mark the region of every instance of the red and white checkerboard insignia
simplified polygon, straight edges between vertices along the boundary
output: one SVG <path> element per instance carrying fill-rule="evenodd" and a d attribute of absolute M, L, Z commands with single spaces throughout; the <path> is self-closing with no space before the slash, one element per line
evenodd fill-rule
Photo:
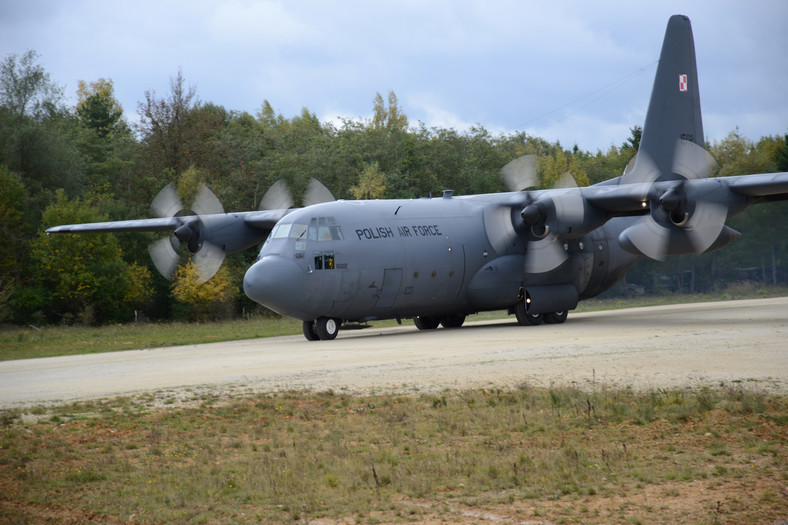
<path fill-rule="evenodd" d="M 679 90 L 682 92 L 686 92 L 688 88 L 687 74 L 680 74 L 679 77 Z"/>

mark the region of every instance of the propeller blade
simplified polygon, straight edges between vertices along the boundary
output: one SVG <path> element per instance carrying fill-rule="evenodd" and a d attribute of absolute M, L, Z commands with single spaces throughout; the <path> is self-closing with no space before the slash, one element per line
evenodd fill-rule
<path fill-rule="evenodd" d="M 548 234 L 545 238 L 528 242 L 525 263 L 525 272 L 534 274 L 547 272 L 555 269 L 562 265 L 568 258 L 568 255 L 562 244 L 554 234 Z"/>
<path fill-rule="evenodd" d="M 516 242 L 518 235 L 514 227 L 512 219 L 512 208 L 504 205 L 494 205 L 486 208 L 484 212 L 484 224 L 486 233 L 489 241 L 494 251 L 499 254 L 503 254 L 507 252 L 508 248 Z"/>
<path fill-rule="evenodd" d="M 222 265 L 225 258 L 225 253 L 223 249 L 210 242 L 204 242 L 202 246 L 197 253 L 191 257 L 194 262 L 199 276 L 198 283 L 203 283 L 213 277 Z"/>
<path fill-rule="evenodd" d="M 294 204 L 293 197 L 284 180 L 279 179 L 269 188 L 260 201 L 259 210 L 283 210 L 291 208 Z"/>
<path fill-rule="evenodd" d="M 163 238 L 154 242 L 148 246 L 148 250 L 154 265 L 161 275 L 170 281 L 175 273 L 180 259 L 179 255 L 173 247 L 169 238 Z"/>
<path fill-rule="evenodd" d="M 690 218 L 686 226 L 685 230 L 691 244 L 694 249 L 694 253 L 703 253 L 714 244 L 722 231 L 727 217 L 728 207 L 718 203 L 705 201 L 699 201 L 696 205 L 695 211 Z"/>
<path fill-rule="evenodd" d="M 567 171 L 560 176 L 556 182 L 554 187 L 557 188 L 564 189 L 579 188 L 577 182 L 571 172 Z"/>
<path fill-rule="evenodd" d="M 648 183 L 656 181 L 660 175 L 659 169 L 649 155 L 643 152 L 639 152 L 630 163 L 635 162 L 630 169 L 629 164 L 620 180 L 620 184 Z"/>
<path fill-rule="evenodd" d="M 675 150 L 672 171 L 688 179 L 694 179 L 707 178 L 717 168 L 717 163 L 713 156 L 702 147 L 692 142 L 684 140 L 678 140 Z"/>
<path fill-rule="evenodd" d="M 335 198 L 328 188 L 316 179 L 311 178 L 303 199 L 304 206 L 308 206 L 325 202 L 330 202 L 336 200 Z"/>
<path fill-rule="evenodd" d="M 650 216 L 645 216 L 636 224 L 623 231 L 619 237 L 619 244 L 630 253 L 641 254 L 656 260 L 664 260 L 667 255 L 686 254 L 699 254 L 704 252 L 715 244 L 723 231 L 724 227 L 724 222 L 727 216 L 727 206 L 718 203 L 706 201 L 698 201 L 692 214 L 683 227 L 672 224 L 662 224 L 656 221 Z"/>
<path fill-rule="evenodd" d="M 644 255 L 652 259 L 662 261 L 668 252 L 670 235 L 670 230 L 654 221 L 650 216 L 645 216 L 637 223 L 623 231 L 619 236 L 619 244 L 628 252 L 639 255 Z"/>
<path fill-rule="evenodd" d="M 625 175 L 633 171 L 635 165 L 637 161 L 638 154 L 636 152 L 634 156 L 633 156 L 625 167 L 624 171 L 623 171 L 622 175 Z"/>
<path fill-rule="evenodd" d="M 152 202 L 150 209 L 152 214 L 157 217 L 164 218 L 168 218 L 174 216 L 183 209 L 183 205 L 178 195 L 174 185 L 170 183 L 160 190 Z"/>
<path fill-rule="evenodd" d="M 194 212 L 198 215 L 223 214 L 224 210 L 222 204 L 213 192 L 206 185 L 200 185 L 200 186 L 194 201 L 191 207 Z"/>
<path fill-rule="evenodd" d="M 535 155 L 526 155 L 517 158 L 506 164 L 500 171 L 505 182 L 510 191 L 519 191 L 538 186 L 538 181 L 537 170 L 538 160 Z"/>

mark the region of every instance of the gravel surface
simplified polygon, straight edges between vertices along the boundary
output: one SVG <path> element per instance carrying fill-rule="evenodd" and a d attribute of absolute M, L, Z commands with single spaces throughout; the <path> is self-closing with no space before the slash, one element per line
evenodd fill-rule
<path fill-rule="evenodd" d="M 263 392 L 287 389 L 303 389 L 357 392 L 422 392 L 483 387 L 506 387 L 524 383 L 540 386 L 573 384 L 582 388 L 627 387 L 642 389 L 741 382 L 772 392 L 788 392 L 788 298 L 765 299 L 666 306 L 571 314 L 566 324 L 520 327 L 512 320 L 472 322 L 459 329 L 419 332 L 410 323 L 401 327 L 342 332 L 335 341 L 308 342 L 301 336 L 296 336 L 85 355 L 0 362 L 0 407 L 6 408 L 163 391 L 169 396 L 193 397 L 195 392 Z"/>

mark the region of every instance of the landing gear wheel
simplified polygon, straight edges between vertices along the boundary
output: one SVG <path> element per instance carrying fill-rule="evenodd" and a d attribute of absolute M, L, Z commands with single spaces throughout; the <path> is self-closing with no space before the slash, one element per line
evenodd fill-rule
<path fill-rule="evenodd" d="M 543 314 L 532 314 L 527 312 L 525 301 L 521 301 L 517 303 L 515 310 L 515 314 L 519 325 L 524 326 L 535 326 L 541 324 L 543 319 Z"/>
<path fill-rule="evenodd" d="M 339 324 L 336 319 L 324 317 L 321 317 L 315 320 L 315 331 L 320 340 L 332 340 L 336 338 L 339 330 Z"/>
<path fill-rule="evenodd" d="M 303 321 L 303 333 L 305 337 L 308 341 L 315 341 L 320 339 L 318 335 L 315 330 L 315 325 L 314 321 Z"/>
<path fill-rule="evenodd" d="M 568 311 L 559 311 L 561 312 L 556 312 L 544 314 L 544 322 L 548 324 L 561 324 L 565 322 L 568 315 Z"/>
<path fill-rule="evenodd" d="M 440 319 L 440 324 L 445 328 L 458 328 L 462 326 L 465 320 L 466 316 L 458 314 L 459 315 L 454 315 L 442 316 Z"/>
<path fill-rule="evenodd" d="M 437 328 L 440 322 L 440 318 L 433 316 L 417 316 L 413 318 L 414 323 L 418 330 L 432 330 Z"/>

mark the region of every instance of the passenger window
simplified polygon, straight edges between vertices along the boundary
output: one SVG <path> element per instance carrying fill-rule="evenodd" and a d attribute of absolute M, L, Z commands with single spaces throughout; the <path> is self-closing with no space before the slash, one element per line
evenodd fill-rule
<path fill-rule="evenodd" d="M 319 252 L 315 252 L 314 260 L 315 270 L 322 270 L 323 268 L 323 257 L 321 253 Z"/>
<path fill-rule="evenodd" d="M 328 270 L 330 270 L 334 269 L 335 265 L 334 264 L 334 253 L 332 252 L 326 252 L 323 256 L 324 268 Z"/>

